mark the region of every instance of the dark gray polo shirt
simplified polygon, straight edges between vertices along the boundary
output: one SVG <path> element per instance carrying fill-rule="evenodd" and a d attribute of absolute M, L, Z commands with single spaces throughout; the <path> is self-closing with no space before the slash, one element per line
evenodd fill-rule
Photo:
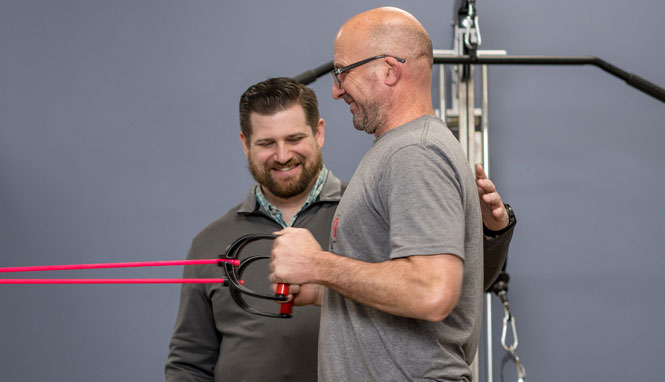
<path fill-rule="evenodd" d="M 236 305 L 226 287 L 216 284 L 183 284 L 180 305 L 165 371 L 167 381 L 304 381 L 317 381 L 317 343 L 320 309 L 314 306 L 294 308 L 294 317 L 290 319 L 278 319 L 249 314 Z M 215 258 L 225 251 L 226 247 L 241 236 L 250 233 L 270 233 L 282 229 L 256 201 L 255 194 L 251 190 L 245 200 L 199 233 L 193 241 L 187 259 Z M 300 212 L 293 226 L 309 229 L 324 248 L 328 247 L 331 221 L 345 185 L 330 172 L 317 199 Z M 252 264 L 243 275 L 246 285 L 252 289 L 268 291 L 268 261 Z M 222 268 L 215 265 L 185 266 L 184 277 L 208 278 L 225 276 Z M 243 255 L 269 255 L 272 241 L 260 240 L 243 250 Z M 272 301 L 247 299 L 249 303 L 264 310 L 277 312 L 280 308 Z"/>

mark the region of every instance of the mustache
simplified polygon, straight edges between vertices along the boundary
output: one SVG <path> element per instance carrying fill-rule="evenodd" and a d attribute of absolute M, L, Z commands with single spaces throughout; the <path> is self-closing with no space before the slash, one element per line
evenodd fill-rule
<path fill-rule="evenodd" d="M 295 158 L 292 158 L 288 161 L 283 163 L 275 161 L 266 164 L 265 168 L 268 170 L 274 169 L 277 170 L 287 167 L 294 167 L 304 162 L 305 161 L 301 158 L 293 157 Z"/>

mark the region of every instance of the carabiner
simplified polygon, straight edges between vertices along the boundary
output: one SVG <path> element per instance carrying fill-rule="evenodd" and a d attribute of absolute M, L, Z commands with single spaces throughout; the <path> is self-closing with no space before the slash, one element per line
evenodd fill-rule
<path fill-rule="evenodd" d="M 516 318 L 511 314 L 507 300 L 505 298 L 504 305 L 504 309 L 505 313 L 503 321 L 503 325 L 501 339 L 501 344 L 504 349 L 512 358 L 515 364 L 518 378 L 518 382 L 526 382 L 526 372 L 524 366 L 515 352 L 518 346 L 518 338 L 516 328 Z M 508 325 L 509 321 L 512 330 L 514 341 L 510 346 L 506 344 L 506 337 L 508 329 Z"/>
<path fill-rule="evenodd" d="M 512 353 L 517 349 L 518 345 L 518 337 L 517 335 L 515 318 L 506 307 L 505 311 L 505 315 L 503 321 L 503 325 L 501 339 L 501 343 L 503 348 L 507 351 Z M 509 346 L 506 343 L 506 337 L 508 326 L 508 322 L 510 322 L 512 327 L 512 331 L 514 340 L 513 344 Z"/>
<path fill-rule="evenodd" d="M 501 366 L 501 376 L 503 381 L 503 371 L 506 364 L 508 360 L 512 360 L 515 365 L 517 374 L 517 382 L 526 382 L 526 373 L 525 368 L 520 359 L 514 351 L 507 351 L 502 361 Z"/>

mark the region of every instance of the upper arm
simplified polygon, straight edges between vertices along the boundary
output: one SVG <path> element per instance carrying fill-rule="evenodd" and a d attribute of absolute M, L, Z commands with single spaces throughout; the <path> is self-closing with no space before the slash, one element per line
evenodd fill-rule
<path fill-rule="evenodd" d="M 447 160 L 426 147 L 415 145 L 402 148 L 393 154 L 385 168 L 381 182 L 387 186 L 382 198 L 389 217 L 391 250 L 391 258 L 403 257 L 415 254 L 452 254 L 464 259 L 465 216 L 463 196 L 457 173 Z"/>
<path fill-rule="evenodd" d="M 464 267 L 463 262 L 458 256 L 449 254 L 440 254 L 436 255 L 416 255 L 405 258 L 410 264 L 412 275 L 417 281 L 413 283 L 414 289 L 419 288 L 418 293 L 415 294 L 416 298 L 420 299 L 419 303 L 426 307 L 429 312 L 427 319 L 434 321 L 439 321 L 446 317 L 454 308 L 457 304 L 462 290 L 463 270 Z"/>

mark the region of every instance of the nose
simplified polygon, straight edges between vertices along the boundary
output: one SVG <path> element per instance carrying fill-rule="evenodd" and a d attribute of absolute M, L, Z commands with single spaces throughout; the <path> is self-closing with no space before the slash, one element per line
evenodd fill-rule
<path fill-rule="evenodd" d="M 333 99 L 340 99 L 343 94 L 345 94 L 345 90 L 341 87 L 337 86 L 336 82 L 334 81 L 333 80 L 332 91 L 332 95 Z"/>
<path fill-rule="evenodd" d="M 281 164 L 287 163 L 292 157 L 292 154 L 288 146 L 283 142 L 279 142 L 277 145 L 275 155 L 275 161 Z"/>

